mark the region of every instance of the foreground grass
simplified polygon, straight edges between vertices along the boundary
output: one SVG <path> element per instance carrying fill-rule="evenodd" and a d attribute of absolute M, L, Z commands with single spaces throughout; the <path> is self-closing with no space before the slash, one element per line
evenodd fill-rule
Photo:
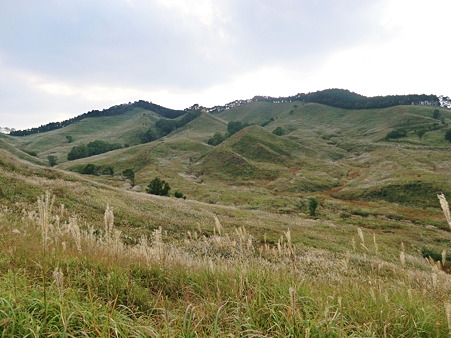
<path fill-rule="evenodd" d="M 36 212 L 17 213 L 3 207 L 0 219 L 0 330 L 1 336 L 183 336 L 187 337 L 236 335 L 260 337 L 269 336 L 338 336 L 447 337 L 449 333 L 449 311 L 451 278 L 436 265 L 401 252 L 401 262 L 389 262 L 375 254 L 370 254 L 364 241 L 357 243 L 360 248 L 344 254 L 293 245 L 290 231 L 282 232 L 279 241 L 273 244 L 258 240 L 242 228 L 225 232 L 219 219 L 213 218 L 213 236 L 191 230 L 184 238 L 169 240 L 162 229 L 157 229 L 150 235 L 124 245 L 124 237 L 114 226 L 114 215 L 109 206 L 105 214 L 105 230 L 94 230 L 87 225 L 80 228 L 76 219 L 53 206 L 51 197 L 40 198 Z M 378 251 L 384 251 L 384 244 L 379 244 Z"/>

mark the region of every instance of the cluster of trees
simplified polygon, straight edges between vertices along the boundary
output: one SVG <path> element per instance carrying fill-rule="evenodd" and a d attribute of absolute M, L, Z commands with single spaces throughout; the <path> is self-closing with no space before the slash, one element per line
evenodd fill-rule
<path fill-rule="evenodd" d="M 298 101 L 318 103 L 345 109 L 360 109 L 383 108 L 401 105 L 431 105 L 440 106 L 440 99 L 435 95 L 395 95 L 368 97 L 343 89 L 329 89 L 310 93 L 300 93 L 294 96 L 277 98 L 261 96 L 254 97 L 251 101 L 280 102 L 287 102 Z"/>
<path fill-rule="evenodd" d="M 201 111 L 191 111 L 184 114 L 182 118 L 177 120 L 173 119 L 160 119 L 155 122 L 155 127 L 149 128 L 146 132 L 141 138 L 142 143 L 150 142 L 167 135 L 173 131 L 177 129 L 182 127 L 196 118 L 200 116 Z"/>
<path fill-rule="evenodd" d="M 77 170 L 79 173 L 87 175 L 97 175 L 95 176 L 102 175 L 106 175 L 113 176 L 114 174 L 114 167 L 110 166 L 98 166 L 94 164 L 87 164 Z"/>
<path fill-rule="evenodd" d="M 230 121 L 227 126 L 227 131 L 224 135 L 218 132 L 216 133 L 209 139 L 207 140 L 207 144 L 215 146 L 221 143 L 226 139 L 241 130 L 250 125 L 251 124 L 241 122 L 239 121 Z"/>
<path fill-rule="evenodd" d="M 407 136 L 407 130 L 403 128 L 400 128 L 393 130 L 388 133 L 385 137 L 385 140 L 395 139 L 402 138 Z"/>
<path fill-rule="evenodd" d="M 286 134 L 286 132 L 283 128 L 279 126 L 280 127 L 275 128 L 272 133 L 278 136 L 282 136 Z"/>
<path fill-rule="evenodd" d="M 122 148 L 122 145 L 118 144 L 114 144 L 99 140 L 95 140 L 95 141 L 85 144 L 78 146 L 73 147 L 66 158 L 70 161 L 73 160 L 92 156 L 107 152 L 113 150 Z"/>
<path fill-rule="evenodd" d="M 169 192 L 171 189 L 170 185 L 164 180 L 161 180 L 158 176 L 151 181 L 147 187 L 146 192 L 150 194 L 162 196 L 169 196 Z M 182 193 L 178 191 L 174 191 L 174 197 L 186 199 L 186 196 Z"/>
<path fill-rule="evenodd" d="M 70 119 L 60 122 L 53 122 L 39 127 L 22 130 L 16 130 L 11 132 L 10 135 L 15 136 L 24 136 L 32 134 L 45 132 L 62 128 L 89 117 L 96 117 L 120 115 L 128 112 L 136 108 L 140 108 L 152 111 L 164 117 L 172 119 L 180 116 L 186 114 L 186 111 L 169 109 L 147 101 L 140 100 L 132 103 L 116 105 L 104 110 L 93 110 Z"/>

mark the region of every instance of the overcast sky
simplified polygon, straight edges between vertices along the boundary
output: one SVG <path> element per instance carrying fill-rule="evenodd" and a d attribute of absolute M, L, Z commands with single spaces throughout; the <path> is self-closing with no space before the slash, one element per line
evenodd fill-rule
<path fill-rule="evenodd" d="M 451 1 L 446 0 L 61 0 L 0 0 L 0 126 L 21 129 L 66 119 L 94 109 L 104 109 L 113 105 L 143 99 L 171 108 L 182 109 L 196 103 L 208 107 L 258 95 L 285 96 L 330 88 L 344 88 L 368 96 L 394 94 L 431 94 L 451 96 Z"/>

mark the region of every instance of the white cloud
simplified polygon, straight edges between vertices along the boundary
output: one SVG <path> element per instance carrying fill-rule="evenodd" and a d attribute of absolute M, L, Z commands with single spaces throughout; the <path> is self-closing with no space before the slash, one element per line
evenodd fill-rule
<path fill-rule="evenodd" d="M 68 2 L 51 0 L 45 6 L 25 0 L 0 3 L 0 124 L 17 128 L 30 127 L 29 123 L 46 123 L 66 115 L 70 117 L 95 109 L 103 109 L 115 104 L 143 99 L 173 108 L 184 108 L 194 103 L 210 106 L 256 95 L 284 96 L 334 87 L 345 88 L 367 95 L 379 95 L 403 93 L 429 93 L 450 95 L 449 41 L 451 4 L 450 0 L 370 0 L 302 1 L 288 0 L 97 0 Z"/>

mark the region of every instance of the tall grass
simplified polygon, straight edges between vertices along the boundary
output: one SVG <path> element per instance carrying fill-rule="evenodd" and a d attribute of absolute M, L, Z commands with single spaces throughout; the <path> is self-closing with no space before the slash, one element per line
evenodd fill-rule
<path fill-rule="evenodd" d="M 447 222 L 451 231 L 451 216 L 450 212 L 449 205 L 444 194 L 442 193 L 441 193 L 437 195 L 438 198 L 442 209 Z"/>
<path fill-rule="evenodd" d="M 158 228 L 148 237 L 142 237 L 127 245 L 115 227 L 113 209 L 106 207 L 104 230 L 94 229 L 87 224 L 81 226 L 74 215 L 69 216 L 54 207 L 51 196 L 47 195 L 37 203 L 39 210 L 46 210 L 46 215 L 39 213 L 18 214 L 4 209 L 0 215 L 0 335 L 5 336 L 114 336 L 122 337 L 167 336 L 193 337 L 198 336 L 312 337 L 319 336 L 366 336 L 407 337 L 416 336 L 447 337 L 449 332 L 450 277 L 433 264 L 405 253 L 403 264 L 384 261 L 377 253 L 386 249 L 373 235 L 374 250 L 370 242 L 365 244 L 365 229 L 358 230 L 362 245 L 343 254 L 293 245 L 290 230 L 282 232 L 277 242 L 260 241 L 241 226 L 226 232 L 218 215 L 212 215 L 210 223 L 199 226 L 212 228 L 210 236 L 200 230 L 191 232 L 179 240 L 170 239 L 162 228 Z M 46 256 L 36 249 L 43 245 L 36 240 L 46 219 Z M 35 263 L 45 259 L 45 274 Z M 7 221 L 15 217 L 16 222 Z"/>

